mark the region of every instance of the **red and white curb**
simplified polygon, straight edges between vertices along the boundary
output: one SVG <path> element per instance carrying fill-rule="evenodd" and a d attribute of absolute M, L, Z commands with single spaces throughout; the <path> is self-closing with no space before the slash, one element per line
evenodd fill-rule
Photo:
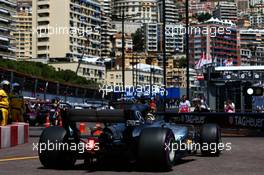
<path fill-rule="evenodd" d="M 10 125 L 4 126 L 0 126 L 0 149 L 2 148 L 6 148 L 14 146 L 21 144 L 28 143 L 29 131 L 29 124 L 27 123 L 21 123 L 17 122 L 19 123 L 13 123 Z"/>

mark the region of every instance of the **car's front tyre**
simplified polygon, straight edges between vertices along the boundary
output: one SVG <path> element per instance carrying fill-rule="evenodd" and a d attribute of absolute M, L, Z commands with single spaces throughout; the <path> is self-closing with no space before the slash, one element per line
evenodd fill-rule
<path fill-rule="evenodd" d="M 221 143 L 221 131 L 220 127 L 217 124 L 211 123 L 207 124 L 204 124 L 201 129 L 201 146 L 202 146 L 201 150 L 201 154 L 204 156 L 219 156 L 221 151 L 220 151 L 219 147 L 219 143 Z"/>

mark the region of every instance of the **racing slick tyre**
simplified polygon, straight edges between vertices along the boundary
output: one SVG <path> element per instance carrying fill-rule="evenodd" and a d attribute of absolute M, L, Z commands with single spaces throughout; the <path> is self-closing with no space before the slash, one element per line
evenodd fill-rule
<path fill-rule="evenodd" d="M 138 149 L 138 162 L 141 168 L 148 169 L 152 168 L 151 169 L 165 171 L 171 170 L 171 169 L 175 162 L 175 150 L 172 149 L 172 145 L 175 141 L 175 138 L 173 133 L 170 129 L 166 128 L 156 128 L 152 127 L 154 128 L 147 128 L 143 129 L 141 133 L 139 138 Z"/>
<path fill-rule="evenodd" d="M 218 145 L 219 147 L 219 143 L 221 143 L 221 130 L 219 126 L 216 124 L 210 123 L 208 124 L 204 124 L 201 129 L 201 154 L 204 156 L 218 156 L 220 155 L 220 151 Z"/>
<path fill-rule="evenodd" d="M 65 150 L 67 149 L 63 146 L 58 146 L 60 145 L 64 145 L 68 144 L 68 148 L 70 145 L 67 139 L 66 132 L 65 128 L 55 126 L 48 128 L 44 129 L 40 137 L 39 144 L 38 153 L 40 162 L 45 168 L 62 169 L 68 169 L 73 167 L 75 163 L 76 160 L 74 156 L 74 152 L 69 151 L 71 150 Z"/>

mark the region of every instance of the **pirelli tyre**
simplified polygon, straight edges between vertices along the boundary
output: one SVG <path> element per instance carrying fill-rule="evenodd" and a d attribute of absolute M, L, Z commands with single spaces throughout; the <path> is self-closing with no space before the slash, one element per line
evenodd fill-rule
<path fill-rule="evenodd" d="M 147 169 L 147 170 L 151 169 L 160 171 L 167 171 L 171 169 L 175 162 L 175 150 L 172 149 L 172 144 L 175 142 L 175 138 L 173 133 L 170 129 L 166 128 L 158 128 L 152 127 L 154 128 L 147 128 L 143 129 L 141 133 L 139 138 L 138 149 L 138 162 L 141 168 Z"/>
<path fill-rule="evenodd" d="M 48 128 L 44 129 L 40 137 L 39 141 L 39 145 L 38 151 L 39 159 L 41 163 L 45 168 L 58 169 L 69 169 L 73 167 L 75 163 L 76 160 L 74 155 L 75 153 L 74 151 L 70 151 L 65 145 L 64 149 L 63 146 L 58 146 L 60 145 L 64 145 L 68 144 L 70 148 L 70 146 L 69 142 L 67 138 L 66 130 L 64 128 L 56 126 L 55 126 Z"/>
<path fill-rule="evenodd" d="M 221 131 L 220 127 L 217 124 L 211 123 L 207 124 L 204 124 L 201 129 L 201 154 L 204 156 L 219 156 L 221 151 L 219 149 L 219 143 L 221 143 Z"/>

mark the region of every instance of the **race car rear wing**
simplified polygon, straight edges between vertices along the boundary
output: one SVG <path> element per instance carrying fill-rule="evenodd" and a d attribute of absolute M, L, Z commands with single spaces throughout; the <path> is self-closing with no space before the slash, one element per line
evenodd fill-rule
<path fill-rule="evenodd" d="M 92 122 L 111 123 L 121 123 L 126 122 L 126 121 L 129 116 L 129 111 L 121 110 L 123 109 L 118 109 L 112 110 L 108 109 L 97 111 L 93 109 L 73 109 L 68 111 L 64 114 L 65 118 L 64 119 L 68 122 Z"/>

